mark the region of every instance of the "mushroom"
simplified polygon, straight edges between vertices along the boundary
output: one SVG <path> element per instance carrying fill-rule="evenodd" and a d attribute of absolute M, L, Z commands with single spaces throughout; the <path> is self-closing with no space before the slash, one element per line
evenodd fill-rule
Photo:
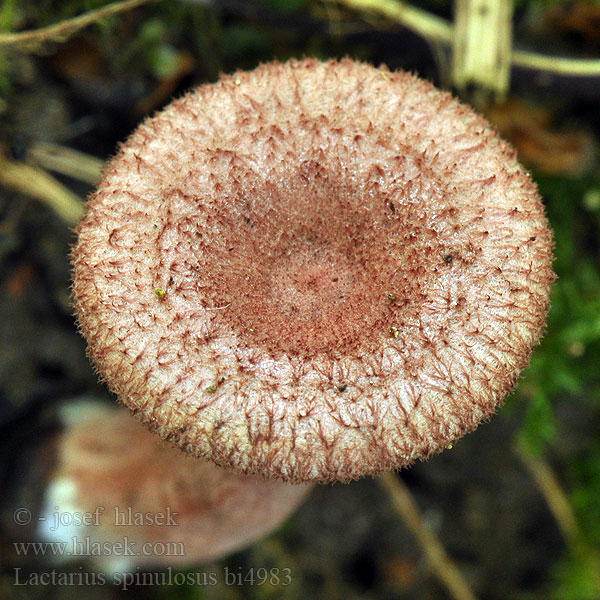
<path fill-rule="evenodd" d="M 188 565 L 210 561 L 247 546 L 270 533 L 295 510 L 311 489 L 309 485 L 294 486 L 277 480 L 267 480 L 226 471 L 208 462 L 196 460 L 164 444 L 139 424 L 123 408 L 109 408 L 97 402 L 86 401 L 70 404 L 62 409 L 60 417 L 65 428 L 56 441 L 55 465 L 45 492 L 38 533 L 42 540 L 67 543 L 73 556 L 88 555 L 102 571 L 133 572 L 139 567 Z"/>
<path fill-rule="evenodd" d="M 405 466 L 446 448 L 491 415 L 516 383 L 543 331 L 552 281 L 552 237 L 535 184 L 516 159 L 514 150 L 469 108 L 415 76 L 349 60 L 321 62 L 309 59 L 264 65 L 197 88 L 144 122 L 107 166 L 79 227 L 73 254 L 74 275 L 73 294 L 79 326 L 88 343 L 90 357 L 113 392 L 150 429 L 187 452 L 235 470 L 294 482 L 347 480 Z"/>

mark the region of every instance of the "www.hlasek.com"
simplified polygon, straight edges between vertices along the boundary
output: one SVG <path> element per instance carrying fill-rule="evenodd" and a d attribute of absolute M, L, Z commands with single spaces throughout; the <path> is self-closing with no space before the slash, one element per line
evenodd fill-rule
<path fill-rule="evenodd" d="M 138 586 L 186 585 L 193 586 L 215 586 L 221 583 L 228 586 L 261 586 L 265 584 L 272 586 L 289 586 L 292 582 L 291 568 L 245 568 L 231 569 L 225 566 L 220 574 L 214 571 L 202 572 L 179 572 L 170 567 L 158 572 L 141 571 L 137 566 L 135 572 L 117 572 L 109 573 L 84 571 L 82 566 L 77 571 L 69 572 L 58 571 L 54 569 L 41 572 L 29 572 L 21 568 L 14 568 L 14 586 L 91 586 L 113 584 L 123 590 Z"/>
<path fill-rule="evenodd" d="M 173 557 L 186 556 L 184 544 L 180 542 L 147 542 L 139 544 L 131 540 L 126 536 L 116 542 L 100 542 L 92 540 L 89 536 L 79 537 L 74 535 L 70 541 L 58 542 L 13 542 L 17 556 L 89 557 L 106 556 L 152 556 Z"/>

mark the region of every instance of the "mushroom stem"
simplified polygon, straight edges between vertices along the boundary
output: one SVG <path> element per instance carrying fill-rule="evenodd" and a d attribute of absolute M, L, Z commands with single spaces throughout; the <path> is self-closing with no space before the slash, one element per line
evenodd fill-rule
<path fill-rule="evenodd" d="M 442 544 L 434 532 L 425 522 L 411 494 L 400 478 L 393 472 L 385 472 L 380 476 L 379 480 L 389 497 L 392 504 L 407 526 L 416 537 L 436 576 L 455 600 L 476 600 L 476 597 L 462 574 L 445 550 Z"/>

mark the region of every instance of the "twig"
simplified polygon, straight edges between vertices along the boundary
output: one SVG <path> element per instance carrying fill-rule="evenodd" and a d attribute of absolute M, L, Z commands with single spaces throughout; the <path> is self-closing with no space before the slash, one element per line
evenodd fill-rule
<path fill-rule="evenodd" d="M 600 76 L 600 59 L 573 59 L 562 57 L 539 54 L 525 51 L 513 50 L 512 55 L 512 64 L 534 70 L 550 72 L 555 74 L 571 76 Z"/>
<path fill-rule="evenodd" d="M 444 19 L 412 6 L 404 2 L 393 0 L 322 0 L 329 3 L 342 4 L 351 9 L 378 13 L 398 23 L 431 41 L 437 41 L 448 45 L 452 43 L 454 32 L 453 25 Z M 583 59 L 544 55 L 520 50 L 513 50 L 511 59 L 512 65 L 535 70 L 570 76 L 600 76 L 600 59 Z"/>
<path fill-rule="evenodd" d="M 416 537 L 434 572 L 438 578 L 445 586 L 455 600 L 477 600 L 462 574 L 446 552 L 443 546 L 431 528 L 424 522 L 410 493 L 404 484 L 393 471 L 381 475 L 379 480 L 387 492 L 394 506 L 408 527 Z"/>
<path fill-rule="evenodd" d="M 558 479 L 548 464 L 525 449 L 518 441 L 513 447 L 516 454 L 530 472 L 556 521 L 563 536 L 571 549 L 577 549 L 583 547 L 584 543 L 582 534 L 571 506 L 559 483 Z"/>
<path fill-rule="evenodd" d="M 400 23 L 407 28 L 424 37 L 451 44 L 453 34 L 453 28 L 447 20 L 412 6 L 404 2 L 389 0 L 323 0 L 328 3 L 342 4 L 352 9 L 357 10 L 378 13 L 385 17 Z"/>
<path fill-rule="evenodd" d="M 122 0 L 103 7 L 43 28 L 13 33 L 0 33 L 0 48 L 7 47 L 34 52 L 42 45 L 49 42 L 63 42 L 80 30 L 100 20 L 151 2 L 156 2 L 162 0 Z"/>
<path fill-rule="evenodd" d="M 36 142 L 30 148 L 28 152 L 28 157 L 35 163 L 44 168 L 73 178 L 94 185 L 98 183 L 104 163 L 104 161 L 84 153 L 62 146 L 55 144 L 43 142 Z"/>
<path fill-rule="evenodd" d="M 512 30 L 513 0 L 454 0 L 454 31 L 452 47 L 452 80 L 457 89 L 465 94 L 471 84 L 480 90 L 485 90 L 484 95 L 492 93 L 497 101 L 504 100 L 509 88 L 512 40 L 513 35 Z M 476 104 L 486 104 L 484 99 Z M 470 94 L 476 98 L 481 94 Z"/>
<path fill-rule="evenodd" d="M 0 184 L 17 192 L 33 197 L 46 203 L 70 226 L 75 226 L 83 214 L 83 204 L 80 198 L 42 169 L 22 163 L 12 161 L 0 156 Z"/>

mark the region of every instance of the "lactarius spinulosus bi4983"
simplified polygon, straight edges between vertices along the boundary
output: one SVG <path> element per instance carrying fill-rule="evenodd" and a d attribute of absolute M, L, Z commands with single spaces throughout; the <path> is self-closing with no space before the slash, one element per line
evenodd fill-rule
<path fill-rule="evenodd" d="M 143 123 L 106 167 L 99 188 L 90 199 L 73 254 L 75 307 L 94 364 L 111 389 L 149 428 L 186 451 L 235 470 L 299 482 L 345 480 L 403 466 L 445 448 L 491 414 L 513 388 L 544 328 L 552 280 L 552 238 L 535 185 L 516 160 L 514 151 L 472 110 L 415 76 L 350 61 L 323 63 L 309 59 L 266 65 L 199 87 Z"/>

